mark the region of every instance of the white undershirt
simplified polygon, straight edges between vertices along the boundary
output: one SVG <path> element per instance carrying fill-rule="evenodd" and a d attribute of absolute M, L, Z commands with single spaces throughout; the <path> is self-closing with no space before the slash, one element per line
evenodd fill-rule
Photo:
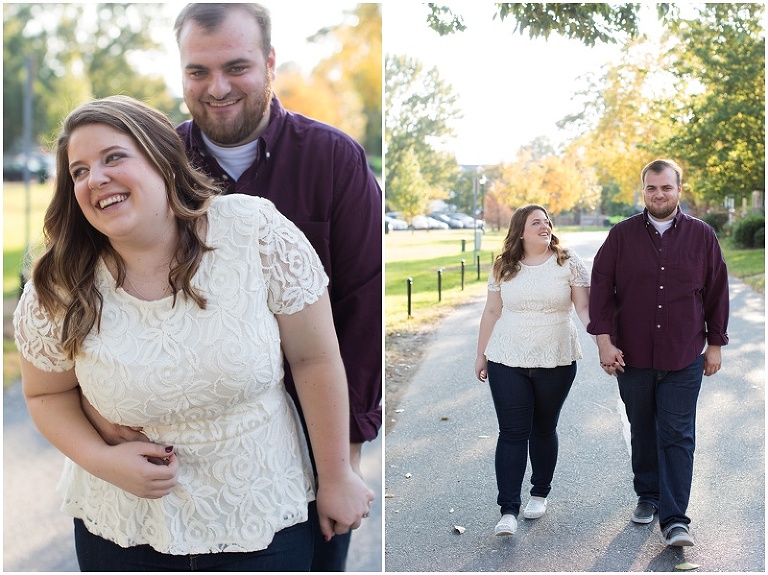
<path fill-rule="evenodd" d="M 224 170 L 225 170 L 236 182 L 254 161 L 256 157 L 258 146 L 258 139 L 243 145 L 234 147 L 223 147 L 214 143 L 202 133 L 203 140 L 206 146 Z"/>
<path fill-rule="evenodd" d="M 665 221 L 661 221 L 656 219 L 649 213 L 649 220 L 654 227 L 655 227 L 661 237 L 671 226 L 672 226 L 674 222 L 674 218 Z"/>

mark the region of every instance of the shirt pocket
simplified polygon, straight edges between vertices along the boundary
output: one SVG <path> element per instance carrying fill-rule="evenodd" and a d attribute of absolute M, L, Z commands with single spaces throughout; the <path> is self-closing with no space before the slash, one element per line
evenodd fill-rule
<path fill-rule="evenodd" d="M 673 264 L 675 269 L 672 275 L 680 285 L 694 290 L 703 289 L 706 272 L 706 264 L 703 258 L 699 254 L 686 252 L 678 253 Z"/>

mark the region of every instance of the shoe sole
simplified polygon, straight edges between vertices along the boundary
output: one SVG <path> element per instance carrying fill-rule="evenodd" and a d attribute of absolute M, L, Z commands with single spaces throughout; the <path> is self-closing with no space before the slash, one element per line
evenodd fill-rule
<path fill-rule="evenodd" d="M 536 519 L 541 518 L 544 514 L 544 512 L 540 513 L 533 514 L 529 514 L 524 512 L 523 516 L 527 519 Z"/>
<path fill-rule="evenodd" d="M 497 536 L 507 536 L 512 535 L 516 532 L 514 531 L 510 531 L 504 530 L 502 531 L 496 531 L 495 534 Z"/>
<path fill-rule="evenodd" d="M 637 524 L 648 524 L 652 522 L 653 520 L 653 516 L 647 517 L 642 517 L 632 516 L 631 521 Z"/>
<path fill-rule="evenodd" d="M 666 545 L 679 547 L 694 546 L 694 541 L 686 537 L 679 537 L 668 540 Z"/>

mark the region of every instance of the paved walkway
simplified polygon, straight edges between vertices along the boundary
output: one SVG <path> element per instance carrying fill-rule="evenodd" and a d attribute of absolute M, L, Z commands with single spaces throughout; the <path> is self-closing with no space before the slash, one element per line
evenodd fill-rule
<path fill-rule="evenodd" d="M 60 511 L 60 498 L 55 489 L 65 458 L 38 433 L 30 418 L 24 402 L 20 384 L 16 384 L 3 393 L 3 432 L 4 438 L 3 461 L 3 570 L 18 572 L 36 571 L 51 572 L 79 570 L 75 556 L 71 519 Z M 350 572 L 382 572 L 382 440 L 378 438 L 364 447 L 361 468 L 368 484 L 377 494 L 370 516 L 353 535 L 347 567 Z"/>
<path fill-rule="evenodd" d="M 627 425 L 615 380 L 601 372 L 596 347 L 579 324 L 584 355 L 571 394 L 566 402 L 559 427 L 560 456 L 546 515 L 538 520 L 521 519 L 518 531 L 513 537 L 495 537 L 492 530 L 498 518 L 493 460 L 497 425 L 488 386 L 475 380 L 473 370 L 478 326 L 485 296 L 452 314 L 441 323 L 397 413 L 387 414 L 386 421 L 397 420 L 385 437 L 385 532 L 385 569 L 393 572 L 422 571 L 557 571 L 671 571 L 685 561 L 700 565 L 699 571 L 765 571 L 765 460 L 764 453 L 765 315 L 764 298 L 739 281 L 731 281 L 731 344 L 722 350 L 724 367 L 718 375 L 704 379 L 699 402 L 696 459 L 689 513 L 697 545 L 691 548 L 668 548 L 660 541 L 657 522 L 641 527 L 628 521 L 636 500 L 632 488 Z M 605 235 L 578 234 L 579 244 L 571 243 L 588 265 Z"/>

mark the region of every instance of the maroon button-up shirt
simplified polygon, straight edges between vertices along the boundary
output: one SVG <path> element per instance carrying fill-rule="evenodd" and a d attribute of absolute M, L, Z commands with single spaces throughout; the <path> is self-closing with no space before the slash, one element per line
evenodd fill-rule
<path fill-rule="evenodd" d="M 277 98 L 272 98 L 269 125 L 260 138 L 256 160 L 236 182 L 227 174 L 205 147 L 198 126 L 190 120 L 177 127 L 193 164 L 204 170 L 229 192 L 266 197 L 305 234 L 317 252 L 330 279 L 329 290 L 335 325 L 348 380 L 350 400 L 350 440 L 355 443 L 375 439 L 381 425 L 382 317 L 382 192 L 368 165 L 364 150 L 356 141 L 333 127 L 285 110 Z M 296 394 L 290 370 L 286 364 L 286 388 L 296 400 Z"/>
<path fill-rule="evenodd" d="M 648 218 L 647 211 L 624 220 L 612 228 L 595 257 L 592 269 L 588 333 L 596 335 L 609 333 L 615 346 L 623 351 L 626 365 L 668 371 L 678 370 L 690 365 L 703 350 L 706 343 L 719 346 L 728 344 L 729 294 L 727 268 L 716 236 L 711 226 L 678 210 L 673 224 L 661 237 Z"/>

